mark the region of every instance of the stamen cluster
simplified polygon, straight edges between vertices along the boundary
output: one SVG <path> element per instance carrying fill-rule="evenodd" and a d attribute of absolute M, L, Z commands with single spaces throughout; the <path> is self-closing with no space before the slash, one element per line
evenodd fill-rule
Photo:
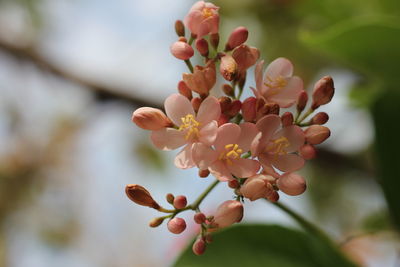
<path fill-rule="evenodd" d="M 179 20 L 174 24 L 178 39 L 170 48 L 172 55 L 186 63 L 190 72 L 184 73 L 178 84 L 178 92 L 169 96 L 164 102 L 165 114 L 162 110 L 146 107 L 137 109 L 133 114 L 132 120 L 137 126 L 151 131 L 151 141 L 160 150 L 172 150 L 182 147 L 181 151 L 176 155 L 174 162 L 177 168 L 185 169 L 197 167 L 201 178 L 211 175 L 218 179 L 189 206 L 185 196 L 175 196 L 167 194 L 166 199 L 174 208 L 169 210 L 156 203 L 148 191 L 139 185 L 128 185 L 125 190 L 129 198 L 137 204 L 153 208 L 168 215 L 153 219 L 150 223 L 150 227 L 157 227 L 167 218 L 169 231 L 175 234 L 183 232 L 187 226 L 185 220 L 176 216 L 187 209 L 195 211 L 194 220 L 200 227 L 201 231 L 193 246 L 194 253 L 199 255 L 204 253 L 207 243 L 211 242 L 210 234 L 217 229 L 226 227 L 241 220 L 243 216 L 243 203 L 246 198 L 252 201 L 259 199 L 267 199 L 273 202 L 278 201 L 280 192 L 293 196 L 301 194 L 306 190 L 306 180 L 296 172 L 304 166 L 306 160 L 310 160 L 316 156 L 315 146 L 325 141 L 330 135 L 330 129 L 324 126 L 329 117 L 325 112 L 316 113 L 311 119 L 307 120 L 320 106 L 330 102 L 334 93 L 333 79 L 328 76 L 322 78 L 315 85 L 311 96 L 312 100 L 307 110 L 309 95 L 304 89 L 302 78 L 293 75 L 293 65 L 287 58 L 278 58 L 272 61 L 263 72 L 264 61 L 258 61 L 260 54 L 258 49 L 247 45 L 248 31 L 244 26 L 233 29 L 223 50 L 219 50 L 219 7 L 203 1 L 199 1 L 193 5 L 183 22 Z M 225 182 L 232 189 L 236 200 L 227 200 L 218 207 L 215 213 L 207 216 L 200 211 L 200 203 L 218 182 Z M 242 93 L 245 87 L 247 70 L 255 64 L 255 88 L 250 87 L 254 95 L 241 101 Z M 218 98 L 210 95 L 210 91 L 216 85 L 218 67 L 220 75 L 227 81 L 221 87 L 225 95 Z M 190 59 L 194 56 L 196 50 L 203 61 L 203 65 L 192 66 Z M 280 110 L 296 106 L 296 113 Z M 185 36 L 185 29 L 190 29 L 189 42 Z"/>

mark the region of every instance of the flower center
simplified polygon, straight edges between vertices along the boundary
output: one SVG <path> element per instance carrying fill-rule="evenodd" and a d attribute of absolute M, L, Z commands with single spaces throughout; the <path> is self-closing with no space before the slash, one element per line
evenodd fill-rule
<path fill-rule="evenodd" d="M 286 148 L 290 146 L 290 142 L 289 141 L 286 137 L 282 136 L 279 138 L 274 140 L 268 145 L 266 150 L 269 152 L 273 153 L 276 157 L 281 155 L 285 155 L 289 152 L 286 151 Z"/>
<path fill-rule="evenodd" d="M 239 148 L 239 145 L 237 144 L 227 144 L 229 145 L 225 145 L 225 151 L 221 152 L 220 157 L 219 155 L 219 160 L 224 160 L 230 165 L 232 165 L 232 160 L 235 159 L 239 158 L 243 152 L 243 150 Z"/>
<path fill-rule="evenodd" d="M 195 137 L 199 137 L 199 131 L 198 126 L 199 128 L 200 124 L 199 122 L 195 120 L 194 115 L 190 114 L 185 115 L 187 116 L 181 118 L 182 123 L 179 128 L 178 130 L 181 131 L 187 130 L 187 132 L 185 138 L 187 140 L 192 137 L 192 134 Z"/>
<path fill-rule="evenodd" d="M 274 79 L 268 76 L 266 77 L 267 81 L 263 84 L 270 88 L 270 93 L 271 95 L 279 93 L 287 84 L 287 80 L 282 76 L 280 75 Z"/>
<path fill-rule="evenodd" d="M 213 14 L 212 9 L 210 8 L 203 8 L 202 13 L 204 19 L 205 19 L 212 16 Z"/>

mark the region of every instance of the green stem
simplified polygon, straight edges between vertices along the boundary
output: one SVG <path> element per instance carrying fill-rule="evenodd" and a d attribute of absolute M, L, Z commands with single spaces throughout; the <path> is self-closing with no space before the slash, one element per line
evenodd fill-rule
<path fill-rule="evenodd" d="M 185 60 L 185 63 L 189 69 L 192 74 L 193 72 L 193 67 L 191 62 L 188 58 L 188 60 Z"/>
<path fill-rule="evenodd" d="M 311 113 L 313 113 L 314 110 L 310 108 L 311 109 L 307 110 L 307 112 L 303 114 L 303 115 L 300 119 L 296 120 L 296 123 L 300 123 L 306 119 Z"/>

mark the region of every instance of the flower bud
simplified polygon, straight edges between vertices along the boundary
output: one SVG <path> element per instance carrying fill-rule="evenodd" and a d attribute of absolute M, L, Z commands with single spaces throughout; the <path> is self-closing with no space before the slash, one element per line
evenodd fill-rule
<path fill-rule="evenodd" d="M 223 76 L 225 80 L 230 81 L 232 81 L 235 77 L 237 70 L 237 66 L 236 62 L 232 56 L 230 55 L 226 55 L 221 58 L 220 71 L 221 75 Z"/>
<path fill-rule="evenodd" d="M 201 98 L 197 97 L 193 98 L 192 97 L 191 103 L 193 108 L 195 112 L 198 112 L 200 106 L 202 101 Z"/>
<path fill-rule="evenodd" d="M 208 177 L 210 173 L 211 172 L 207 169 L 202 169 L 204 170 L 199 169 L 198 175 L 200 176 L 198 177 L 204 178 Z"/>
<path fill-rule="evenodd" d="M 175 234 L 179 234 L 183 232 L 186 228 L 186 224 L 185 220 L 181 218 L 175 217 L 168 222 L 167 227 L 170 232 Z"/>
<path fill-rule="evenodd" d="M 185 82 L 181 80 L 178 84 L 178 90 L 180 94 L 184 96 L 190 100 L 193 98 L 192 92 L 188 86 L 187 86 Z"/>
<path fill-rule="evenodd" d="M 237 115 L 241 109 L 242 104 L 240 100 L 234 100 L 230 105 L 228 110 L 224 113 L 227 115 L 231 117 L 233 117 Z"/>
<path fill-rule="evenodd" d="M 217 226 L 219 228 L 223 228 L 232 225 L 233 223 L 240 222 L 243 216 L 243 205 L 239 201 L 233 200 L 230 200 L 223 202 L 217 209 L 216 213 L 214 217 L 214 222 Z"/>
<path fill-rule="evenodd" d="M 299 150 L 301 157 L 302 157 L 307 160 L 308 160 L 312 159 L 316 157 L 316 150 L 314 146 L 309 144 L 304 144 L 306 145 L 301 146 Z"/>
<path fill-rule="evenodd" d="M 221 114 L 218 120 L 218 127 L 219 127 L 224 124 L 229 122 L 230 119 L 229 116 L 225 115 L 226 114 Z"/>
<path fill-rule="evenodd" d="M 311 143 L 309 144 L 315 145 L 319 144 L 323 142 L 330 136 L 330 132 L 329 128 L 323 126 L 317 125 L 313 125 L 308 128 L 305 131 L 306 142 Z"/>
<path fill-rule="evenodd" d="M 187 200 L 185 196 L 181 195 L 177 195 L 179 196 L 176 196 L 173 202 L 173 206 L 177 209 L 181 209 L 185 208 L 187 204 Z"/>
<path fill-rule="evenodd" d="M 303 177 L 296 173 L 286 173 L 280 177 L 277 181 L 277 185 L 280 190 L 285 193 L 289 195 L 294 196 L 302 194 L 306 189 L 306 182 Z"/>
<path fill-rule="evenodd" d="M 230 97 L 223 96 L 218 99 L 220 104 L 221 109 L 221 113 L 225 113 L 229 111 L 230 107 L 232 102 Z"/>
<path fill-rule="evenodd" d="M 258 49 L 253 47 L 250 47 L 246 45 L 240 45 L 233 50 L 232 55 L 236 62 L 237 63 L 239 72 L 244 72 L 249 68 L 254 65 L 259 58 L 260 57 L 260 53 Z"/>
<path fill-rule="evenodd" d="M 160 110 L 158 109 L 147 107 L 143 107 L 134 111 L 132 115 L 132 122 L 133 122 L 139 127 L 146 130 L 153 130 L 153 131 L 162 129 L 163 128 L 168 127 L 173 125 L 169 118 Z"/>
<path fill-rule="evenodd" d="M 320 112 L 313 116 L 313 118 L 311 120 L 311 124 L 323 125 L 324 124 L 329 120 L 329 115 L 327 113 L 323 112 Z"/>
<path fill-rule="evenodd" d="M 254 97 L 250 97 L 246 99 L 245 99 L 242 104 L 242 111 L 243 119 L 247 122 L 253 122 L 256 118 L 256 105 L 257 99 Z"/>
<path fill-rule="evenodd" d="M 195 45 L 196 48 L 203 57 L 207 57 L 209 53 L 209 50 L 208 43 L 205 39 L 201 38 L 196 40 Z"/>
<path fill-rule="evenodd" d="M 303 111 L 308 101 L 308 95 L 306 91 L 302 90 L 299 95 L 298 97 L 297 104 L 297 111 L 299 112 Z"/>
<path fill-rule="evenodd" d="M 283 127 L 287 127 L 288 126 L 293 125 L 294 118 L 292 113 L 290 112 L 285 112 L 281 117 L 281 119 Z"/>
<path fill-rule="evenodd" d="M 197 224 L 201 224 L 205 222 L 206 220 L 206 215 L 205 217 L 204 213 L 199 212 L 194 215 L 194 220 Z"/>
<path fill-rule="evenodd" d="M 330 102 L 334 94 L 334 83 L 332 77 L 328 76 L 326 76 L 322 78 L 315 84 L 312 95 L 313 100 L 312 107 L 313 110 L 317 109 L 320 106 L 326 104 Z"/>
<path fill-rule="evenodd" d="M 267 199 L 272 202 L 277 202 L 279 200 L 279 196 L 278 192 L 274 191 L 269 195 L 268 195 Z"/>
<path fill-rule="evenodd" d="M 153 199 L 148 191 L 143 187 L 139 185 L 135 184 L 130 184 L 126 186 L 125 191 L 128 198 L 134 202 L 139 205 L 150 207 L 158 210 L 160 207 L 158 203 Z"/>
<path fill-rule="evenodd" d="M 269 103 L 267 104 L 266 104 L 258 110 L 257 115 L 257 120 L 265 116 L 266 115 L 273 114 L 278 115 L 280 110 L 280 108 L 278 104 L 274 103 Z"/>
<path fill-rule="evenodd" d="M 164 219 L 163 217 L 155 217 L 157 218 L 153 218 L 149 223 L 149 226 L 153 228 L 157 227 L 163 223 Z"/>
<path fill-rule="evenodd" d="M 222 89 L 224 93 L 228 96 L 232 96 L 230 97 L 234 96 L 234 90 L 231 85 L 227 84 L 223 84 Z"/>
<path fill-rule="evenodd" d="M 238 181 L 236 180 L 231 180 L 228 182 L 228 186 L 233 189 L 235 189 L 239 187 L 240 186 Z"/>
<path fill-rule="evenodd" d="M 183 60 L 187 60 L 191 58 L 194 54 L 194 50 L 193 49 L 190 45 L 185 42 L 179 41 L 177 41 L 171 45 L 170 50 L 173 56 L 174 56 L 179 59 Z"/>
<path fill-rule="evenodd" d="M 173 194 L 169 193 L 166 195 L 166 199 L 169 204 L 173 204 L 175 198 Z"/>
<path fill-rule="evenodd" d="M 206 67 L 195 65 L 193 73 L 183 73 L 182 77 L 187 86 L 193 91 L 201 94 L 208 95 L 209 92 L 216 83 L 216 70 L 215 63 L 211 60 L 207 62 Z"/>
<path fill-rule="evenodd" d="M 180 37 L 185 35 L 185 28 L 183 22 L 181 20 L 177 20 L 175 23 L 175 30 L 176 34 Z"/>
<path fill-rule="evenodd" d="M 245 197 L 249 199 L 252 201 L 256 200 L 260 198 L 265 198 L 270 194 L 273 192 L 273 188 L 270 182 L 271 181 L 275 180 L 272 176 L 260 174 L 257 174 L 247 179 L 240 189 L 240 193 Z"/>
<path fill-rule="evenodd" d="M 204 253 L 206 249 L 206 243 L 202 238 L 198 238 L 194 243 L 192 247 L 192 249 L 194 253 L 194 254 L 199 255 L 205 254 Z"/>
<path fill-rule="evenodd" d="M 218 33 L 213 33 L 215 34 L 211 34 L 209 39 L 210 41 L 210 43 L 215 50 L 217 50 L 218 49 L 219 41 L 220 38 Z"/>
<path fill-rule="evenodd" d="M 247 41 L 248 35 L 248 31 L 246 27 L 240 26 L 233 30 L 229 37 L 225 50 L 228 51 L 229 51 L 238 46 L 242 44 Z"/>

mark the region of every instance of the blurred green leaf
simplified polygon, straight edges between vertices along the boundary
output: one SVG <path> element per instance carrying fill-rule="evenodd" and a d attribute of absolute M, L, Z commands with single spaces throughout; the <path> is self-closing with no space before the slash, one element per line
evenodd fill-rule
<path fill-rule="evenodd" d="M 385 210 L 379 210 L 370 214 L 366 217 L 364 219 L 361 226 L 362 230 L 369 232 L 374 232 L 386 230 L 390 230 L 392 229 L 387 211 Z"/>
<path fill-rule="evenodd" d="M 160 171 L 164 171 L 166 167 L 166 163 L 164 158 L 160 151 L 155 149 L 154 148 L 148 141 L 144 141 L 142 142 L 138 142 L 135 146 L 134 151 L 134 155 L 139 157 L 137 158 L 142 161 L 144 167 L 155 170 Z"/>
<path fill-rule="evenodd" d="M 215 234 L 213 243 L 210 244 L 208 249 L 204 255 L 200 256 L 194 255 L 190 247 L 188 247 L 174 265 L 178 267 L 228 266 L 232 267 L 237 266 L 244 266 L 248 267 L 252 266 L 285 267 L 340 266 L 356 266 L 343 259 L 343 256 L 322 241 L 318 240 L 311 236 L 299 231 L 280 226 L 270 225 L 239 225 L 220 232 Z"/>

